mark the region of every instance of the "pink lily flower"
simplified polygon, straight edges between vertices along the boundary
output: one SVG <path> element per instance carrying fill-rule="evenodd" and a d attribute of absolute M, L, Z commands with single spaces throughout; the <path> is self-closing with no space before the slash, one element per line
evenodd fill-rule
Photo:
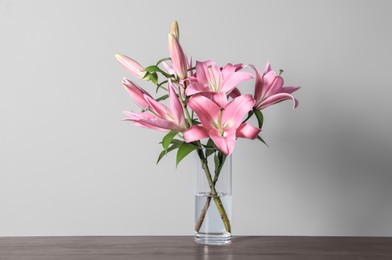
<path fill-rule="evenodd" d="M 184 79 L 187 77 L 188 61 L 186 56 L 178 40 L 174 34 L 173 33 L 169 33 L 169 49 L 170 55 L 172 62 L 173 68 L 176 73 L 180 79 Z"/>
<path fill-rule="evenodd" d="M 228 64 L 224 67 L 219 69 L 215 62 L 211 61 L 200 62 L 196 61 L 196 80 L 189 85 L 186 90 L 186 94 L 189 96 L 200 93 L 204 94 L 211 93 L 221 93 L 230 94 L 236 87 L 240 83 L 249 79 L 254 78 L 252 74 L 248 72 L 238 71 L 244 67 L 241 63 L 237 65 Z"/>
<path fill-rule="evenodd" d="M 256 73 L 256 79 L 254 97 L 256 101 L 255 109 L 260 110 L 265 108 L 271 105 L 281 102 L 285 100 L 293 100 L 293 108 L 296 108 L 298 105 L 298 101 L 290 94 L 301 88 L 297 86 L 283 87 L 284 82 L 283 78 L 272 71 L 269 62 L 261 75 L 257 68 L 253 67 Z"/>
<path fill-rule="evenodd" d="M 139 63 L 132 59 L 124 55 L 118 54 L 116 54 L 115 57 L 125 69 L 129 72 L 134 76 L 140 79 L 142 79 L 145 75 L 146 73 L 144 69 Z"/>
<path fill-rule="evenodd" d="M 234 149 L 236 138 L 238 137 L 250 139 L 255 139 L 261 130 L 249 124 L 242 122 L 244 116 L 251 110 L 255 103 L 254 98 L 250 94 L 240 96 L 234 99 L 224 107 L 219 107 L 215 102 L 204 96 L 200 95 L 192 96 L 189 100 L 187 104 L 197 115 L 202 125 L 195 125 L 183 132 L 184 137 L 186 142 L 191 142 L 206 138 L 211 138 L 220 150 L 227 155 L 231 154 Z"/>
<path fill-rule="evenodd" d="M 148 92 L 147 92 L 136 84 L 132 82 L 125 78 L 124 78 L 122 82 L 122 83 L 126 90 L 129 94 L 133 100 L 138 106 L 144 110 L 148 108 L 149 107 L 149 103 L 146 101 L 145 96 L 152 98 Z"/>
<path fill-rule="evenodd" d="M 146 110 L 151 113 L 143 112 L 136 113 L 127 111 L 123 112 L 129 117 L 123 120 L 133 122 L 137 126 L 141 126 L 161 131 L 173 130 L 179 132 L 181 132 L 186 129 L 186 127 L 183 109 L 179 100 L 174 90 L 171 82 L 169 80 L 168 87 L 168 91 L 170 104 L 170 108 L 160 103 L 153 99 L 150 95 L 146 94 L 142 95 L 148 104 L 148 108 Z"/>

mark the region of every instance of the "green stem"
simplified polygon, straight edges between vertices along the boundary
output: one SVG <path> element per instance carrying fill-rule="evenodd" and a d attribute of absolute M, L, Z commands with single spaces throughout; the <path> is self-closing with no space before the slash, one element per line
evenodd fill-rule
<path fill-rule="evenodd" d="M 181 89 L 181 85 L 178 89 L 178 96 L 182 107 L 185 113 L 189 126 L 190 128 L 193 124 L 192 119 L 194 118 L 192 117 L 191 117 L 187 108 L 185 104 L 185 102 L 182 96 Z M 183 86 L 186 87 L 186 86 L 187 85 Z"/>
<path fill-rule="evenodd" d="M 204 206 L 201 212 L 197 222 L 196 221 L 195 227 L 195 231 L 198 233 L 203 223 L 208 209 L 210 205 L 211 200 L 211 196 L 208 196 Z"/>
<path fill-rule="evenodd" d="M 197 221 L 195 225 L 195 229 L 198 233 L 204 221 L 208 209 L 210 205 L 211 200 L 211 196 L 208 196 L 204 206 Z M 222 156 L 222 159 L 220 164 L 218 168 L 216 169 L 214 177 L 213 184 L 215 187 L 217 180 L 218 182 L 219 175 L 224 164 L 226 157 L 227 156 L 220 152 L 219 151 L 219 155 Z"/>
<path fill-rule="evenodd" d="M 223 158 L 221 164 L 217 170 L 213 180 L 208 166 L 206 157 L 204 155 L 203 150 L 200 149 L 197 151 L 204 171 L 206 174 L 207 179 L 211 192 L 211 196 L 208 197 L 204 207 L 195 226 L 195 230 L 198 232 L 200 229 L 203 222 L 211 201 L 211 197 L 213 199 L 216 205 L 227 232 L 231 233 L 231 228 L 230 221 L 220 198 L 217 193 L 216 188 L 215 190 L 215 185 L 218 179 L 220 171 L 222 167 L 224 160 Z"/>

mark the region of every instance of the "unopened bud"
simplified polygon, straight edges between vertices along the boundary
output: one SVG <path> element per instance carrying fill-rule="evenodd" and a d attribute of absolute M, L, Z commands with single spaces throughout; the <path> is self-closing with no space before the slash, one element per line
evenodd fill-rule
<path fill-rule="evenodd" d="M 170 33 L 174 35 L 177 39 L 178 41 L 180 36 L 179 31 L 179 27 L 177 21 L 173 21 L 172 25 L 171 23 Z"/>

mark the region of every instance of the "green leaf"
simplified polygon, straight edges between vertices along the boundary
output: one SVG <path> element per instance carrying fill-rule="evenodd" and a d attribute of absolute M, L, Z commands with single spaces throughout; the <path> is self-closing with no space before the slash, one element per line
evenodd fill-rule
<path fill-rule="evenodd" d="M 219 172 L 218 170 L 220 167 L 220 162 L 219 158 L 217 154 L 214 155 L 214 161 L 215 167 L 214 171 L 215 169 L 215 175 Z"/>
<path fill-rule="evenodd" d="M 148 72 L 156 72 L 161 70 L 158 66 L 152 65 L 147 67 L 144 69 L 144 70 Z"/>
<path fill-rule="evenodd" d="M 155 84 L 158 84 L 158 77 L 157 73 L 150 73 L 149 79 Z"/>
<path fill-rule="evenodd" d="M 168 98 L 168 94 L 166 94 L 156 99 L 155 100 L 159 102 L 160 101 L 164 100 Z"/>
<path fill-rule="evenodd" d="M 221 152 L 219 153 L 220 157 L 220 161 L 221 167 L 222 168 L 224 164 L 227 157 L 227 155 Z"/>
<path fill-rule="evenodd" d="M 249 112 L 247 116 L 247 118 L 242 122 L 246 122 L 254 113 L 252 110 L 250 111 Z"/>
<path fill-rule="evenodd" d="M 184 158 L 190 153 L 199 147 L 190 143 L 187 143 L 183 142 L 179 147 L 177 153 L 176 162 L 176 166 L 178 166 L 178 165 L 182 160 Z"/>
<path fill-rule="evenodd" d="M 167 152 L 167 150 L 173 139 L 176 136 L 177 132 L 175 131 L 171 131 L 163 137 L 162 144 L 163 149 Z"/>
<path fill-rule="evenodd" d="M 263 143 L 268 147 L 269 147 L 267 143 L 258 135 L 257 138 L 257 140 L 261 141 Z"/>
<path fill-rule="evenodd" d="M 209 139 L 207 143 L 204 147 L 206 148 L 206 158 L 207 158 L 216 151 L 216 147 L 213 141 L 211 140 L 213 139 Z"/>
<path fill-rule="evenodd" d="M 146 73 L 142 79 L 145 80 L 149 80 L 153 82 L 155 84 L 159 83 L 158 82 L 158 77 L 157 73 L 153 72 L 146 72 Z"/>
<path fill-rule="evenodd" d="M 214 158 L 215 162 L 215 175 L 213 180 L 214 186 L 218 180 L 219 176 L 224 165 L 225 161 L 227 157 L 223 152 L 219 151 L 218 151 Z"/>
<path fill-rule="evenodd" d="M 160 163 L 159 162 L 163 157 L 164 156 L 170 152 L 178 148 L 183 142 L 184 141 L 176 140 L 175 139 L 171 141 L 172 145 L 166 150 L 163 150 L 158 157 L 156 164 Z"/>
<path fill-rule="evenodd" d="M 261 130 L 263 123 L 263 115 L 261 111 L 259 110 L 254 110 L 254 112 L 256 116 L 258 121 L 258 125 Z"/>
<path fill-rule="evenodd" d="M 155 65 L 151 65 L 144 69 L 146 71 L 150 73 L 154 73 L 158 72 L 165 76 L 167 78 L 173 77 L 172 76 L 172 74 L 169 74 L 164 71 L 157 66 Z"/>

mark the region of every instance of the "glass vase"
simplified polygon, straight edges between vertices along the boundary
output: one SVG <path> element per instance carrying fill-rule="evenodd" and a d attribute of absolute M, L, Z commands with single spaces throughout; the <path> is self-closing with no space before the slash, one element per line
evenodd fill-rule
<path fill-rule="evenodd" d="M 232 200 L 232 160 L 231 155 L 227 156 L 219 151 L 210 151 L 206 149 L 202 149 L 195 152 L 196 170 L 195 212 L 195 242 L 199 244 L 222 245 L 231 243 L 231 222 Z"/>

